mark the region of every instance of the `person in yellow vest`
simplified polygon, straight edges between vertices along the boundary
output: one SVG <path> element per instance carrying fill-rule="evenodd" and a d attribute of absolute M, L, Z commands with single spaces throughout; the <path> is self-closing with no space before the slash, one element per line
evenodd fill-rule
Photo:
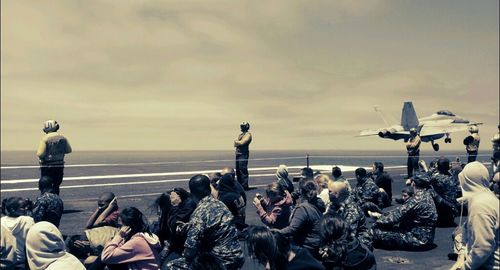
<path fill-rule="evenodd" d="M 56 120 L 49 120 L 44 123 L 43 131 L 47 134 L 41 139 L 38 148 L 37 153 L 36 153 L 39 159 L 41 173 L 41 177 L 46 176 L 50 177 L 53 182 L 53 186 L 52 186 L 54 193 L 59 195 L 59 187 L 61 184 L 63 179 L 64 163 L 64 159 L 65 155 L 71 153 L 72 149 L 66 137 L 57 132 L 60 127 Z"/>
<path fill-rule="evenodd" d="M 477 158 L 480 141 L 479 130 L 477 126 L 470 126 L 469 129 L 470 135 L 465 138 L 464 141 L 464 145 L 466 145 L 466 149 L 468 158 L 468 163 L 476 161 Z"/>
<path fill-rule="evenodd" d="M 245 190 L 249 189 L 248 179 L 249 175 L 248 170 L 249 146 L 252 141 L 252 136 L 250 132 L 249 133 L 250 125 L 248 122 L 242 122 L 240 126 L 241 132 L 242 132 L 234 142 L 234 147 L 236 148 L 235 152 L 236 156 L 236 174 L 238 182 L 243 186 Z"/>
<path fill-rule="evenodd" d="M 408 155 L 407 164 L 407 177 L 410 178 L 412 177 L 415 169 L 418 169 L 419 154 L 420 152 L 419 148 L 421 143 L 421 139 L 418 133 L 416 128 L 411 128 L 410 131 L 410 138 L 407 143 L 406 146 Z"/>

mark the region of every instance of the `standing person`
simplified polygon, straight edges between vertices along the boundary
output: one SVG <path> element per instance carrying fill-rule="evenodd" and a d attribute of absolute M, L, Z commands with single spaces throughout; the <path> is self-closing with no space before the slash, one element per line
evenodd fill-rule
<path fill-rule="evenodd" d="M 478 151 L 480 143 L 480 138 L 479 133 L 478 135 L 479 130 L 477 126 L 470 126 L 469 129 L 470 135 L 465 138 L 463 142 L 465 146 L 466 144 L 466 149 L 468 157 L 468 163 L 476 161 L 478 153 Z"/>
<path fill-rule="evenodd" d="M 500 225 L 500 219 L 499 202 L 496 196 L 489 189 L 489 173 L 487 168 L 478 161 L 467 164 L 459 175 L 459 180 L 463 195 L 459 200 L 463 203 L 467 203 L 468 209 L 468 214 L 466 224 L 463 230 L 462 240 L 465 248 L 460 251 L 458 260 L 451 269 L 500 269 L 500 263 L 499 241 Z"/>
<path fill-rule="evenodd" d="M 39 181 L 39 189 L 41 194 L 36 200 L 32 212 L 32 216 L 35 222 L 47 221 L 53 224 L 57 227 L 59 226 L 63 211 L 64 208 L 62 199 L 57 194 L 53 193 L 52 179 L 47 176 L 42 176 Z"/>
<path fill-rule="evenodd" d="M 44 123 L 43 130 L 46 134 L 41 140 L 38 147 L 37 154 L 40 164 L 41 176 L 49 176 L 53 181 L 53 189 L 55 194 L 59 194 L 59 187 L 61 184 L 63 179 L 64 163 L 64 155 L 72 152 L 72 149 L 68 141 L 64 136 L 57 132 L 59 129 L 59 124 L 54 120 L 49 120 Z"/>
<path fill-rule="evenodd" d="M 407 164 L 407 178 L 411 178 L 413 175 L 415 169 L 418 169 L 419 154 L 420 152 L 419 148 L 421 143 L 421 139 L 418 133 L 416 128 L 411 128 L 410 131 L 410 137 L 406 145 L 408 155 Z"/>
<path fill-rule="evenodd" d="M 189 269 L 189 266 L 198 255 L 204 253 L 210 253 L 219 259 L 228 270 L 235 270 L 241 268 L 244 262 L 244 256 L 242 248 L 238 240 L 236 227 L 233 222 L 233 216 L 227 207 L 220 201 L 211 196 L 210 179 L 204 175 L 195 175 L 190 179 L 189 184 L 190 191 L 194 201 L 198 204 L 191 217 L 188 225 L 187 238 L 184 247 L 183 257 L 169 262 L 165 265 L 167 269 Z"/>
<path fill-rule="evenodd" d="M 240 125 L 241 132 L 242 132 L 234 142 L 234 147 L 236 148 L 235 152 L 236 156 L 236 173 L 238 182 L 243 186 L 245 190 L 249 189 L 248 179 L 249 175 L 248 170 L 249 146 L 252 141 L 252 136 L 250 132 L 249 133 L 250 125 L 248 122 L 242 122 Z"/>

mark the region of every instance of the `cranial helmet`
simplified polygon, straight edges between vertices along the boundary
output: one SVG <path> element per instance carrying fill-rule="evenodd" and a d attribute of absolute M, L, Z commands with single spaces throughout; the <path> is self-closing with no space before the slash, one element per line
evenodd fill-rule
<path fill-rule="evenodd" d="M 478 127 L 476 126 L 470 126 L 468 130 L 469 130 L 470 133 L 478 133 L 479 131 Z"/>
<path fill-rule="evenodd" d="M 43 130 L 45 133 L 54 132 L 58 130 L 59 128 L 59 124 L 54 120 L 47 120 L 49 121 L 45 121 Z"/>
<path fill-rule="evenodd" d="M 250 124 L 247 122 L 242 122 L 240 125 L 241 128 L 245 130 L 249 130 L 250 128 Z"/>

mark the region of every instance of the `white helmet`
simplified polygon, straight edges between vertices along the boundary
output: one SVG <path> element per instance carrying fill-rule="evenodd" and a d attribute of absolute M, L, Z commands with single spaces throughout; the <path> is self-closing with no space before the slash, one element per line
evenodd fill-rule
<path fill-rule="evenodd" d="M 470 133 L 478 133 L 479 131 L 478 127 L 473 125 L 474 126 L 470 126 L 468 130 L 469 130 Z"/>
<path fill-rule="evenodd" d="M 45 121 L 43 130 L 45 133 L 54 132 L 58 130 L 59 128 L 59 124 L 54 120 L 48 120 L 46 121 Z"/>

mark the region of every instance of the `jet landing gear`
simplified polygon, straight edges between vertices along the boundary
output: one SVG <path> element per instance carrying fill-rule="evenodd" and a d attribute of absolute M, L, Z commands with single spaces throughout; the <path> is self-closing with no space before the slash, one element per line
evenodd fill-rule
<path fill-rule="evenodd" d="M 451 143 L 452 141 L 452 140 L 449 136 L 449 134 L 445 134 L 447 135 L 445 139 L 444 140 L 445 143 Z"/>
<path fill-rule="evenodd" d="M 435 143 L 432 141 L 431 144 L 432 142 L 432 146 L 434 151 L 439 151 L 439 144 Z"/>

